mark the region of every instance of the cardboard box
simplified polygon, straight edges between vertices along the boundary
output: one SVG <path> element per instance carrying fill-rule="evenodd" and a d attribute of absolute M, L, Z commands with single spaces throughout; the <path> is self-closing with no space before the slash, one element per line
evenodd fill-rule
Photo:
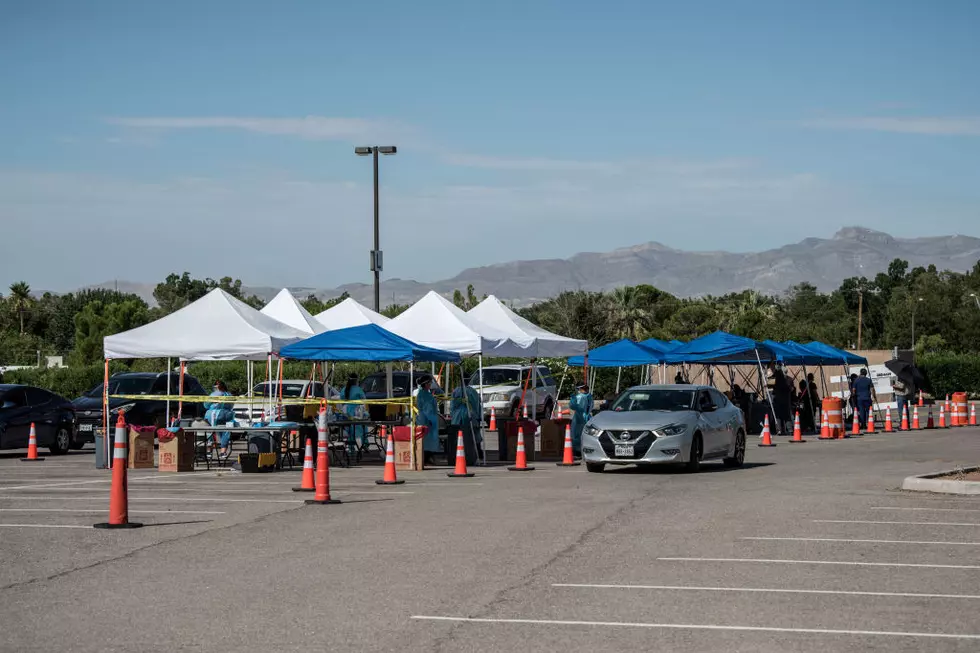
<path fill-rule="evenodd" d="M 395 463 L 397 471 L 422 471 L 423 447 L 422 439 L 427 431 L 427 427 L 417 427 L 414 440 L 415 452 L 415 467 L 413 468 L 411 461 L 410 426 L 397 426 L 392 429 Z"/>
<path fill-rule="evenodd" d="M 156 434 L 159 441 L 159 472 L 187 472 L 194 471 L 195 439 L 194 434 L 185 432 L 181 430 L 159 429 Z"/>
<path fill-rule="evenodd" d="M 570 423 L 569 420 L 549 420 L 541 421 L 540 452 L 540 457 L 545 460 L 550 458 L 559 459 L 562 457 L 564 449 L 564 441 L 565 427 Z"/>
<path fill-rule="evenodd" d="M 131 426 L 129 430 L 128 451 L 128 468 L 154 468 L 154 440 L 156 429 L 153 427 L 147 427 Z"/>

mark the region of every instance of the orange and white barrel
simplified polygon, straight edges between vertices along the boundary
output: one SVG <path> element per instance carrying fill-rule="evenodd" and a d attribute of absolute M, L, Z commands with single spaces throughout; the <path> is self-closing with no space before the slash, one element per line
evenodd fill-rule
<path fill-rule="evenodd" d="M 951 426 L 966 426 L 969 422 L 967 397 L 967 393 L 963 392 L 957 392 L 952 395 L 952 409 Z"/>
<path fill-rule="evenodd" d="M 841 398 L 835 397 L 825 397 L 822 401 L 822 411 L 827 416 L 829 429 L 829 433 L 832 438 L 838 438 L 843 437 L 844 433 L 843 416 L 843 403 Z"/>

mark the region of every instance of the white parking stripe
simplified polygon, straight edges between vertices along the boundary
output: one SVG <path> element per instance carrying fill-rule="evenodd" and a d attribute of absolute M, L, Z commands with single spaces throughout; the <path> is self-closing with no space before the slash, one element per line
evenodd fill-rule
<path fill-rule="evenodd" d="M 300 500 L 256 499 L 244 499 L 220 497 L 214 497 L 210 498 L 181 496 L 177 497 L 137 497 L 129 496 L 128 501 L 166 501 L 189 502 L 235 502 L 268 503 L 300 504 L 304 502 Z M 0 496 L 0 500 L 27 500 L 32 501 L 43 500 L 104 502 L 106 498 L 97 496 L 87 497 L 66 497 L 19 495 Z"/>
<path fill-rule="evenodd" d="M 75 529 L 94 529 L 91 525 L 86 526 L 80 525 L 67 525 L 45 524 L 16 524 L 0 523 L 0 527 L 29 528 L 52 528 Z"/>
<path fill-rule="evenodd" d="M 71 513 L 104 513 L 105 509 L 73 509 L 51 508 L 0 508 L 0 512 L 48 512 Z M 194 511 L 172 510 L 130 510 L 128 514 L 190 514 L 213 515 L 220 515 L 227 513 L 223 511 Z"/>
<path fill-rule="evenodd" d="M 942 508 L 920 507 L 894 507 L 876 506 L 869 509 L 874 510 L 894 510 L 917 511 L 957 512 L 980 512 L 980 509 L 956 508 Z"/>
<path fill-rule="evenodd" d="M 0 486 L 0 491 L 28 489 L 40 489 L 72 486 L 93 484 L 102 483 L 108 483 L 112 480 L 107 478 L 108 479 L 102 479 L 79 481 L 64 482 L 39 485 L 35 484 L 30 485 L 10 486 Z"/>
<path fill-rule="evenodd" d="M 946 565 L 911 563 L 895 563 L 873 562 L 811 560 L 777 559 L 718 558 L 668 557 L 660 557 L 656 560 L 665 561 L 690 562 L 706 562 L 759 563 L 806 564 L 823 565 L 856 566 L 892 567 L 917 568 L 958 569 L 980 569 L 980 565 Z"/>
<path fill-rule="evenodd" d="M 925 541 L 890 540 L 870 539 L 819 538 L 791 537 L 741 537 L 740 540 L 771 541 L 786 541 L 819 542 L 854 543 L 893 544 L 927 545 L 951 545 L 980 546 L 980 542 Z"/>
<path fill-rule="evenodd" d="M 765 627 L 726 625 L 620 622 L 532 619 L 480 618 L 414 615 L 410 618 L 417 620 L 481 623 L 491 623 L 537 625 L 582 626 L 636 628 L 723 631 L 758 632 L 797 634 L 817 634 L 840 635 L 897 637 L 948 639 L 980 640 L 980 634 L 925 633 L 921 632 L 847 630 L 829 629 Z"/>
<path fill-rule="evenodd" d="M 980 523 L 933 522 L 913 522 L 891 521 L 857 520 L 811 520 L 815 523 L 857 524 L 899 525 L 916 525 L 935 526 L 980 527 Z"/>
<path fill-rule="evenodd" d="M 980 600 L 980 595 L 937 594 L 858 591 L 817 590 L 795 589 L 753 588 L 679 586 L 649 585 L 584 584 L 565 584 L 555 583 L 552 587 L 575 588 L 622 589 L 690 591 L 738 592 L 757 593 L 783 593 L 794 594 L 839 595 L 926 598 L 961 599 L 969 599 Z"/>

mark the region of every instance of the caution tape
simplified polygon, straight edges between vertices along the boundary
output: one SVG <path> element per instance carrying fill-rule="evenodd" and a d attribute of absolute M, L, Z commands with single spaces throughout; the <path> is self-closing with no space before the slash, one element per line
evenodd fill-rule
<path fill-rule="evenodd" d="M 221 396 L 187 395 L 109 395 L 109 399 L 148 401 L 163 401 L 189 403 L 209 403 L 232 404 L 265 405 L 270 403 L 285 405 L 319 405 L 324 402 L 328 405 L 338 406 L 357 405 L 393 405 L 408 406 L 412 401 L 412 397 L 370 400 L 354 400 L 336 399 L 284 397 L 280 399 L 275 397 Z M 449 395 L 434 396 L 437 401 L 444 401 L 450 399 Z"/>

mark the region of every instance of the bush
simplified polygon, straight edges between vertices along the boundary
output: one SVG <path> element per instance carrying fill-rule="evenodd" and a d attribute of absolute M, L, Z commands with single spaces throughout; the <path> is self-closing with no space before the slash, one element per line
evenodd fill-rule
<path fill-rule="evenodd" d="M 99 363 L 90 365 L 55 368 L 28 368 L 8 371 L 4 376 L 4 383 L 15 383 L 35 386 L 49 390 L 71 400 L 81 395 L 103 381 L 104 371 L 104 364 Z M 125 365 L 119 362 L 111 362 L 110 367 L 110 373 L 120 372 L 128 369 Z"/>
<path fill-rule="evenodd" d="M 917 359 L 917 365 L 925 377 L 927 389 L 936 397 L 944 397 L 955 392 L 966 392 L 972 397 L 980 397 L 980 354 L 964 354 L 936 353 L 925 355 Z"/>

